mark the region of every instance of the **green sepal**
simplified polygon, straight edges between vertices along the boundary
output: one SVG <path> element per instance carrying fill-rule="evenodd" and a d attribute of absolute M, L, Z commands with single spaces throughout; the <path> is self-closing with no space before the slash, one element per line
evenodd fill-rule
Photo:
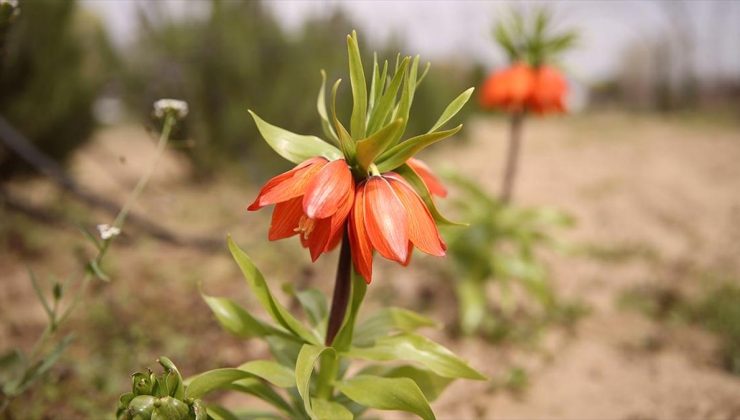
<path fill-rule="evenodd" d="M 424 182 L 414 170 L 406 164 L 405 164 L 395 169 L 396 172 L 409 182 L 422 199 L 433 217 L 435 221 L 438 225 L 458 226 L 469 226 L 465 223 L 455 222 L 448 219 L 441 214 L 437 208 L 432 198 L 430 191 Z"/>
<path fill-rule="evenodd" d="M 403 120 L 399 118 L 393 121 L 385 127 L 366 138 L 357 142 L 357 162 L 365 172 L 378 156 L 383 153 L 392 142 L 396 133 L 403 125 Z"/>
<path fill-rule="evenodd" d="M 376 163 L 379 171 L 384 172 L 391 171 L 404 164 L 409 159 L 428 146 L 451 136 L 455 134 L 461 130 L 462 124 L 454 128 L 449 130 L 434 132 L 421 135 L 411 138 L 400 143 L 387 150 L 379 156 Z"/>
<path fill-rule="evenodd" d="M 342 157 L 340 150 L 323 140 L 315 136 L 300 135 L 270 124 L 261 119 L 257 114 L 250 110 L 248 111 L 253 118 L 261 135 L 271 148 L 284 158 L 294 163 L 299 164 L 312 157 L 321 156 L 329 160 L 335 160 Z"/>
<path fill-rule="evenodd" d="M 184 388 L 182 376 L 177 368 L 169 358 L 162 356 L 158 359 L 158 363 L 164 368 L 165 372 L 164 378 L 168 395 L 177 399 L 182 399 L 184 395 Z"/>
<path fill-rule="evenodd" d="M 262 274 L 257 268 L 246 253 L 238 247 L 229 235 L 228 240 L 229 250 L 239 266 L 250 288 L 257 298 L 261 305 L 277 323 L 300 338 L 309 343 L 316 344 L 320 343 L 320 338 L 314 333 L 300 322 L 283 306 L 273 297 L 265 280 Z"/>
<path fill-rule="evenodd" d="M 343 394 L 352 400 L 364 406 L 384 410 L 398 410 L 413 413 L 425 420 L 434 420 L 435 416 L 426 398 L 415 382 L 408 378 L 392 378 L 368 375 L 360 375 L 341 381 L 336 384 L 336 388 Z"/>
<path fill-rule="evenodd" d="M 353 31 L 352 34 L 347 36 L 347 43 L 349 62 L 349 70 L 353 101 L 353 108 L 351 118 L 351 136 L 356 139 L 366 137 L 367 92 L 367 86 L 359 50 L 356 31 Z"/>
<path fill-rule="evenodd" d="M 431 371 L 440 376 L 448 378 L 463 378 L 479 380 L 486 380 L 485 376 L 475 370 L 445 347 L 417 334 L 404 333 L 393 336 L 378 338 L 372 347 L 354 347 L 346 352 L 346 356 L 365 360 L 380 361 L 402 361 L 411 362 Z"/>
<path fill-rule="evenodd" d="M 471 87 L 462 93 L 451 102 L 445 109 L 428 133 L 432 133 L 441 127 L 457 114 L 467 102 L 471 96 L 475 89 L 476 88 Z"/>
<path fill-rule="evenodd" d="M 322 69 L 320 72 L 322 81 L 317 100 L 317 108 L 321 121 L 322 128 L 324 135 L 336 145 L 339 145 L 339 141 L 337 136 L 329 121 L 326 106 L 325 96 L 326 84 L 326 72 Z"/>

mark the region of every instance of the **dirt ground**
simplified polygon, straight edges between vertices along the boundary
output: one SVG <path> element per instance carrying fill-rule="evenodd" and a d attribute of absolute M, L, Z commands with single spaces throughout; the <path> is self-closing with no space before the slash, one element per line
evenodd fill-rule
<path fill-rule="evenodd" d="M 740 280 L 740 126 L 692 118 L 663 118 L 605 114 L 527 121 L 515 202 L 523 205 L 554 206 L 575 216 L 578 224 L 564 235 L 568 242 L 624 251 L 629 257 L 617 261 L 579 256 L 547 256 L 558 292 L 587 304 L 592 310 L 569 331 L 554 328 L 544 336 L 536 352 L 509 345 L 494 346 L 478 338 L 452 339 L 439 330 L 431 333 L 491 378 L 499 378 L 513 365 L 526 367 L 529 385 L 520 392 L 502 391 L 489 383 L 455 382 L 433 406 L 439 418 L 459 419 L 476 418 L 645 419 L 740 418 L 740 379 L 717 366 L 717 339 L 708 332 L 685 324 L 658 322 L 616 305 L 624 291 L 637 286 L 658 285 L 689 292 L 701 289 L 704 279 L 717 273 Z M 246 295 L 226 251 L 212 254 L 167 245 L 142 237 L 133 229 L 115 250 L 108 267 L 114 282 L 96 286 L 85 309 L 94 314 L 94 322 L 79 314 L 74 321 L 84 336 L 64 360 L 73 370 L 88 371 L 105 367 L 120 378 L 101 380 L 92 396 L 110 404 L 127 388 L 127 374 L 152 363 L 165 350 L 186 373 L 241 363 L 251 357 L 263 357 L 266 349 L 230 338 L 218 328 L 198 295 L 199 286 L 211 294 Z M 314 267 L 294 242 L 265 243 L 267 214 L 246 217 L 243 208 L 256 192 L 250 185 L 229 180 L 195 184 L 187 181 L 185 162 L 174 154 L 167 156 L 136 210 L 184 235 L 235 236 L 270 278 L 293 279 L 330 291 L 330 284 L 320 280 L 330 272 L 334 257 L 324 258 Z M 43 226 L 15 216 L 15 229 L 4 227 L 5 243 L 0 261 L 4 292 L 0 296 L 0 342 L 28 346 L 43 324 L 44 315 L 26 278 L 26 263 L 42 273 L 70 271 L 78 262 L 69 254 L 81 240 L 73 228 Z M 154 145 L 145 131 L 132 126 L 105 129 L 72 163 L 73 174 L 89 189 L 119 200 L 131 189 Z M 434 165 L 450 167 L 482 183 L 492 193 L 497 192 L 502 174 L 506 122 L 496 119 L 471 121 L 463 131 L 467 134 L 429 152 L 424 158 Z M 43 181 L 16 184 L 12 190 L 37 205 L 54 207 L 70 201 Z M 376 303 L 396 294 L 399 301 L 413 301 L 424 275 L 409 275 L 408 281 L 371 287 L 368 299 Z M 77 222 L 106 221 L 105 215 L 78 208 L 63 213 Z M 166 306 L 166 316 L 147 317 L 148 305 Z M 401 272 L 381 261 L 378 272 L 395 276 Z M 77 402 L 69 413 L 88 413 L 95 409 Z M 279 263 L 286 255 L 303 263 L 298 268 Z M 43 397 L 62 405 L 60 396 L 47 393 Z M 84 339 L 85 330 L 108 338 Z M 434 312 L 447 322 L 448 314 L 440 307 Z M 71 378 L 73 386 L 91 374 Z M 418 266 L 428 259 L 418 258 L 412 265 Z M 21 231 L 22 240 L 9 239 Z M 70 384 L 62 375 L 59 384 Z"/>

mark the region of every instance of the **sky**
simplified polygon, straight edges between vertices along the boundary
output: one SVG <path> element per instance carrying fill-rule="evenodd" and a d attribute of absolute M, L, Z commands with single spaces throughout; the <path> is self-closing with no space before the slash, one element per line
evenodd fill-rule
<path fill-rule="evenodd" d="M 378 45 L 395 35 L 406 43 L 409 53 L 417 53 L 432 61 L 441 57 L 466 60 L 472 57 L 490 66 L 503 62 L 503 54 L 492 41 L 491 31 L 496 21 L 516 9 L 527 11 L 546 3 L 554 12 L 558 27 L 579 29 L 582 36 L 579 47 L 564 57 L 563 64 L 573 76 L 587 82 L 597 82 L 614 76 L 624 64 L 622 51 L 630 45 L 638 47 L 666 36 L 685 35 L 694 42 L 694 64 L 699 74 L 740 78 L 740 2 L 720 1 L 586 0 L 550 1 L 395 0 L 270 0 L 266 3 L 287 30 L 295 30 L 309 17 L 331 14 L 335 8 L 342 8 L 357 23 L 359 35 Z M 116 44 L 125 44 L 136 35 L 136 8 L 147 7 L 147 0 L 81 0 L 83 6 L 101 15 Z M 155 0 L 166 5 L 168 12 L 175 16 L 208 13 L 209 2 L 200 0 Z"/>

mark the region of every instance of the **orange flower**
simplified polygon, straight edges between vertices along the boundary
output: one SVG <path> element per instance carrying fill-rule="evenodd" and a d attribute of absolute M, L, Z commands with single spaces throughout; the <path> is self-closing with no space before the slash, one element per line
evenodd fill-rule
<path fill-rule="evenodd" d="M 542 114 L 552 112 L 565 112 L 565 107 L 564 102 L 567 91 L 567 83 L 563 76 L 556 69 L 546 66 L 542 66 L 536 71 L 535 80 L 535 85 L 530 102 L 531 108 L 537 113 Z"/>
<path fill-rule="evenodd" d="M 517 63 L 509 68 L 494 73 L 484 82 L 479 99 L 482 107 L 489 108 L 501 108 L 509 112 L 518 112 L 529 110 L 541 114 L 565 111 L 565 96 L 567 92 L 567 84 L 563 76 L 555 68 L 544 66 L 534 69 L 523 63 Z"/>
<path fill-rule="evenodd" d="M 398 174 L 391 172 L 380 175 L 372 176 L 358 185 L 348 228 L 353 262 L 356 270 L 363 276 L 367 283 L 371 283 L 373 251 L 377 251 L 381 256 L 405 265 L 409 263 L 414 246 L 426 253 L 437 256 L 445 256 L 446 246 L 438 232 L 435 222 L 423 201 L 410 185 Z"/>
<path fill-rule="evenodd" d="M 254 211 L 268 205 L 275 204 L 268 236 L 269 240 L 277 240 L 300 234 L 301 244 L 310 250 L 311 257 L 314 262 L 321 254 L 334 248 L 341 239 L 346 220 L 353 204 L 355 187 L 351 172 L 344 159 L 329 161 L 322 157 L 314 157 L 300 164 L 293 169 L 269 180 L 260 191 L 258 196 L 247 210 Z"/>
<path fill-rule="evenodd" d="M 488 108 L 500 107 L 510 112 L 523 111 L 528 103 L 533 91 L 535 82 L 534 72 L 531 67 L 523 63 L 516 63 L 508 68 L 494 73 L 484 82 L 479 99 L 481 106 Z"/>
<path fill-rule="evenodd" d="M 444 198 L 447 196 L 447 190 L 425 162 L 415 158 L 411 158 L 406 161 L 406 163 L 424 182 L 431 194 Z"/>

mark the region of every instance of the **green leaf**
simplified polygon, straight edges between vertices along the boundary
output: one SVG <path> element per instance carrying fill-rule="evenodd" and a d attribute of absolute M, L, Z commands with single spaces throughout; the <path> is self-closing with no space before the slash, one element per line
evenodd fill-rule
<path fill-rule="evenodd" d="M 339 141 L 337 136 L 329 121 L 326 106 L 325 96 L 326 82 L 326 74 L 323 68 L 320 72 L 322 81 L 317 100 L 317 108 L 321 121 L 323 131 L 326 137 L 331 140 L 334 144 L 338 145 Z"/>
<path fill-rule="evenodd" d="M 383 153 L 392 142 L 396 133 L 403 125 L 403 120 L 399 118 L 395 120 L 382 129 L 376 132 L 369 137 L 357 142 L 357 161 L 365 171 L 372 164 L 376 157 Z"/>
<path fill-rule="evenodd" d="M 244 379 L 240 379 L 226 386 L 225 388 L 236 391 L 252 395 L 270 404 L 274 407 L 284 412 L 290 417 L 295 417 L 296 412 L 290 404 L 281 396 L 270 387 L 259 380 L 254 378 L 246 378 Z"/>
<path fill-rule="evenodd" d="M 439 212 L 425 183 L 414 170 L 405 164 L 395 169 L 395 171 L 411 184 L 422 199 L 431 213 L 437 224 L 443 225 L 460 226 L 468 226 L 464 223 L 454 222 L 446 218 Z"/>
<path fill-rule="evenodd" d="M 269 146 L 285 159 L 297 164 L 315 156 L 322 156 L 330 160 L 335 160 L 341 157 L 340 151 L 335 147 L 319 138 L 314 136 L 300 135 L 270 124 L 261 119 L 257 114 L 249 110 L 256 124 L 259 131 Z"/>
<path fill-rule="evenodd" d="M 28 271 L 30 280 L 34 291 L 49 319 L 49 322 L 53 324 L 55 323 L 55 314 L 52 310 L 46 299 L 36 276 L 29 266 Z"/>
<path fill-rule="evenodd" d="M 393 118 L 401 118 L 404 120 L 404 124 L 401 130 L 395 135 L 394 144 L 400 140 L 405 131 L 414 97 L 416 86 L 419 58 L 418 54 L 413 60 L 409 71 L 405 73 L 404 82 L 404 87 L 401 94 L 401 98 L 394 112 Z"/>
<path fill-rule="evenodd" d="M 383 308 L 364 321 L 356 328 L 353 340 L 353 344 L 371 344 L 373 340 L 386 335 L 392 332 L 411 332 L 423 327 L 433 327 L 437 325 L 433 320 L 411 311 L 400 308 Z"/>
<path fill-rule="evenodd" d="M 354 347 L 345 354 L 349 357 L 375 361 L 405 361 L 415 363 L 443 377 L 450 378 L 464 378 L 482 380 L 486 378 L 468 365 L 450 351 L 441 345 L 419 335 L 408 333 L 404 333 L 395 336 L 378 338 L 372 347 Z"/>
<path fill-rule="evenodd" d="M 227 298 L 213 297 L 202 294 L 202 296 L 216 317 L 221 326 L 233 335 L 243 338 L 262 337 L 269 335 L 288 335 L 287 332 L 280 331 L 251 316 L 245 309 L 232 300 Z"/>
<path fill-rule="evenodd" d="M 419 387 L 424 394 L 428 401 L 433 401 L 437 399 L 446 388 L 453 380 L 453 379 L 440 376 L 428 370 L 422 369 L 412 366 L 405 365 L 391 369 L 382 375 L 383 377 L 404 378 L 408 378 L 413 380 Z"/>
<path fill-rule="evenodd" d="M 273 361 L 265 360 L 256 360 L 245 363 L 237 368 L 263 379 L 281 388 L 288 388 L 296 386 L 294 372 L 290 369 Z"/>
<path fill-rule="evenodd" d="M 354 139 L 365 138 L 366 132 L 367 94 L 367 87 L 360 55 L 356 32 L 354 30 L 352 34 L 347 36 L 347 42 L 349 61 L 349 70 L 353 99 L 353 108 L 351 118 L 351 134 Z"/>
<path fill-rule="evenodd" d="M 350 164 L 354 158 L 356 151 L 355 143 L 351 136 L 339 120 L 336 111 L 336 99 L 338 88 L 342 79 L 338 79 L 332 87 L 332 98 L 331 107 L 333 123 L 338 134 L 341 151 Z"/>
<path fill-rule="evenodd" d="M 309 329 L 302 324 L 284 307 L 273 297 L 261 273 L 256 267 L 247 254 L 238 247 L 231 237 L 228 237 L 228 244 L 229 250 L 239 266 L 250 288 L 257 298 L 264 309 L 269 313 L 272 318 L 282 326 L 307 342 L 317 344 L 320 342 L 320 338 Z"/>
<path fill-rule="evenodd" d="M 352 282 L 351 299 L 345 319 L 332 345 L 340 352 L 345 350 L 350 347 L 354 331 L 355 321 L 358 312 L 367 290 L 367 285 L 362 277 L 352 268 L 351 278 Z"/>
<path fill-rule="evenodd" d="M 98 262 L 96 258 L 89 261 L 88 266 L 89 273 L 102 281 L 109 282 L 110 280 L 109 276 L 103 271 Z"/>
<path fill-rule="evenodd" d="M 330 420 L 349 420 L 353 419 L 353 414 L 346 408 L 342 405 L 338 403 L 316 398 L 312 398 L 312 407 L 316 418 Z"/>
<path fill-rule="evenodd" d="M 443 131 L 428 133 L 414 137 L 394 146 L 380 155 L 377 161 L 378 171 L 385 172 L 391 171 L 404 164 L 407 160 L 415 155 L 420 151 L 432 144 L 456 134 L 463 126 L 459 125 L 452 129 Z"/>
<path fill-rule="evenodd" d="M 282 286 L 284 291 L 297 299 L 313 326 L 320 324 L 326 317 L 328 312 L 326 297 L 324 293 L 319 290 L 313 288 L 299 291 L 295 290 L 292 283 L 287 283 Z"/>
<path fill-rule="evenodd" d="M 431 63 L 429 62 L 427 62 L 421 76 L 419 76 L 416 82 L 416 87 L 414 88 L 418 88 L 418 87 L 422 82 L 427 75 L 431 67 Z"/>
<path fill-rule="evenodd" d="M 387 90 L 383 93 L 376 106 L 371 113 L 368 125 L 368 133 L 372 134 L 382 127 L 393 109 L 397 93 L 405 77 L 409 61 L 409 57 L 405 57 L 396 71 Z"/>
<path fill-rule="evenodd" d="M 227 409 L 217 404 L 208 404 L 206 408 L 209 416 L 215 420 L 241 420 L 236 415 Z"/>
<path fill-rule="evenodd" d="M 217 389 L 223 388 L 238 380 L 246 378 L 250 378 L 253 375 L 243 370 L 234 368 L 221 368 L 205 372 L 194 377 L 188 379 L 185 394 L 185 398 L 190 398 L 197 399 Z"/>
<path fill-rule="evenodd" d="M 49 370 L 54 366 L 72 340 L 72 334 L 66 336 L 54 346 L 54 348 L 39 361 L 25 371 L 25 373 L 15 390 L 15 394 L 17 395 L 23 392 L 31 386 Z"/>
<path fill-rule="evenodd" d="M 432 128 L 427 133 L 431 133 L 435 131 L 441 127 L 458 113 L 462 107 L 466 104 L 473 92 L 475 88 L 471 87 L 462 93 L 456 98 L 447 106 L 442 114 Z"/>
<path fill-rule="evenodd" d="M 313 420 L 317 418 L 317 416 L 312 409 L 310 393 L 310 382 L 316 362 L 324 352 L 329 352 L 327 355 L 337 357 L 334 348 L 308 344 L 304 344 L 301 349 L 296 361 L 295 370 L 295 376 L 298 392 L 303 401 L 305 410 Z"/>
<path fill-rule="evenodd" d="M 390 378 L 367 375 L 359 375 L 352 378 L 339 382 L 336 386 L 338 390 L 352 400 L 362 405 L 383 410 L 397 410 L 414 413 L 426 420 L 435 419 L 429 403 L 422 392 L 414 381 L 408 378 Z"/>

